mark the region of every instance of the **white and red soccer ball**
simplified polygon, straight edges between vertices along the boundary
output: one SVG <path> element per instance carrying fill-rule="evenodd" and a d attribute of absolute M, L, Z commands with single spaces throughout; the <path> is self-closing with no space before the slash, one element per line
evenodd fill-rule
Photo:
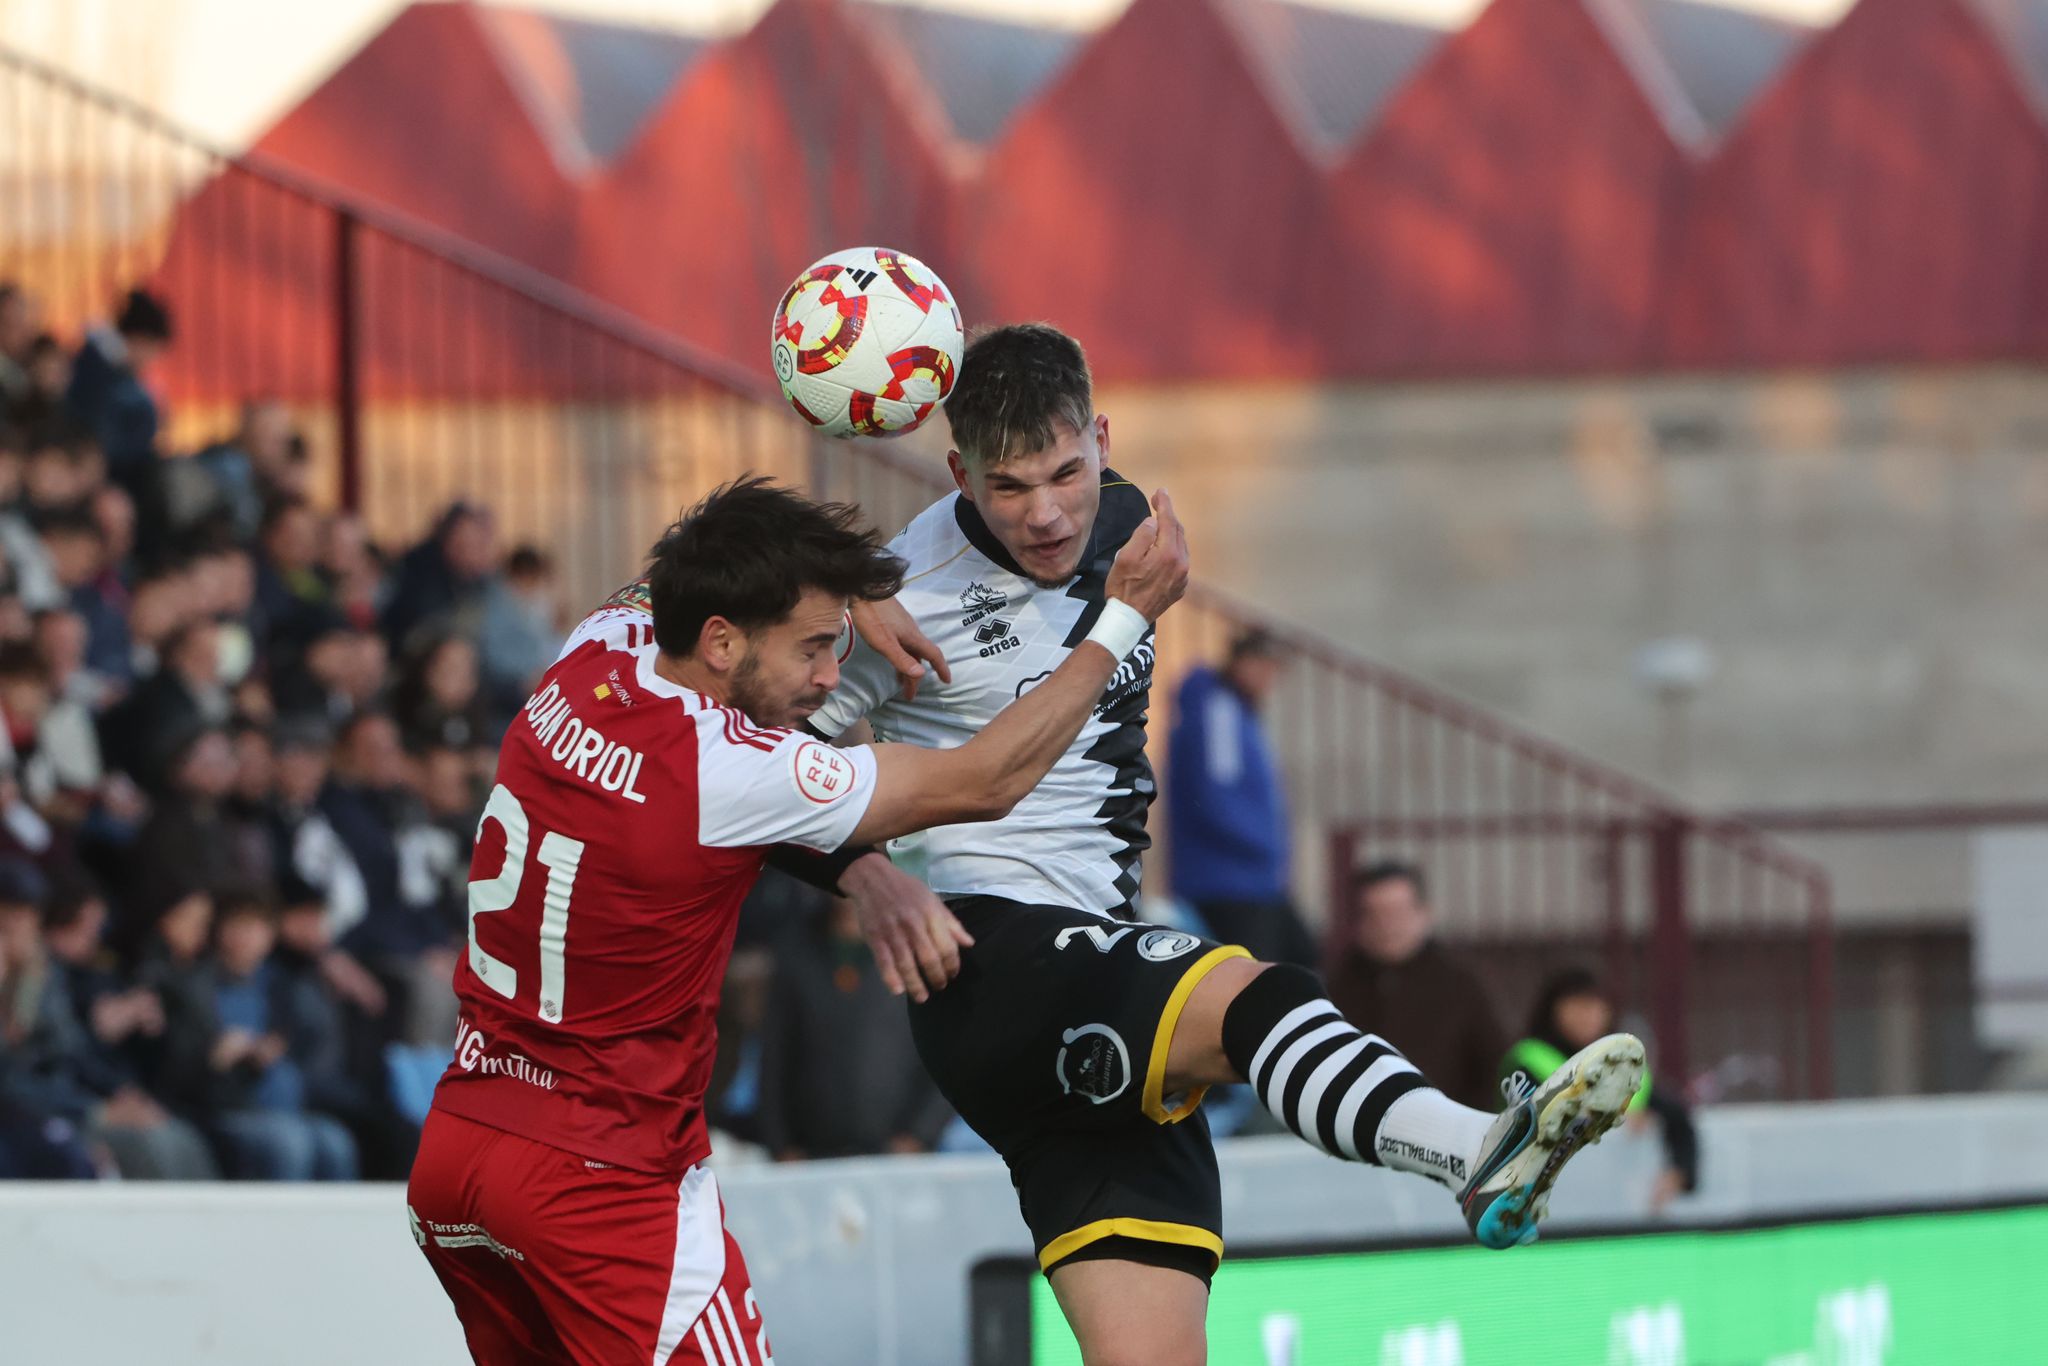
<path fill-rule="evenodd" d="M 961 365 L 964 342 L 959 308 L 938 276 L 913 256 L 886 248 L 855 248 L 829 254 L 799 275 L 775 309 L 771 347 L 773 365 L 783 393 L 797 413 L 823 432 L 834 437 L 899 435 L 917 428 L 950 393 Z"/>

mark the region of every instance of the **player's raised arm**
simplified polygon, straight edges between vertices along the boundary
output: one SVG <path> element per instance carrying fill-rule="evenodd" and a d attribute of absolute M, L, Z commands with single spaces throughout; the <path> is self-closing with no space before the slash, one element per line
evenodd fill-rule
<path fill-rule="evenodd" d="M 902 744 L 875 747 L 875 793 L 853 835 L 854 842 L 871 843 L 939 825 L 1001 819 L 1038 784 L 1076 738 L 1118 667 L 1156 621 L 1184 593 L 1189 575 L 1188 541 L 1164 490 L 1152 498 L 1153 516 L 1138 528 L 1117 558 L 1107 579 L 1104 611 L 1083 643 L 1097 648 L 1076 648 L 1048 678 L 1007 707 L 974 738 L 953 749 L 928 750 Z"/>

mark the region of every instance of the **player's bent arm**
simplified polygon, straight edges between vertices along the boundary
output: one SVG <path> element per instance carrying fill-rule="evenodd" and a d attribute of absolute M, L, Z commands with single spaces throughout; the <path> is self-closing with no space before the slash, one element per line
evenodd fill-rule
<path fill-rule="evenodd" d="M 954 749 L 927 749 L 899 743 L 875 746 L 875 793 L 851 840 L 869 845 L 939 825 L 1002 819 L 1043 779 L 1078 735 L 1119 664 L 1111 649 L 1092 639 L 1077 647 L 1050 677 L 1001 712 L 976 736 Z"/>

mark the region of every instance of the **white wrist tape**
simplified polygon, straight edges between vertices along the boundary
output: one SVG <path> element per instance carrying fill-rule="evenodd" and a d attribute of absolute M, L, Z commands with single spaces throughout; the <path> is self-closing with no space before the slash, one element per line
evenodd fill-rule
<path fill-rule="evenodd" d="M 1106 599 L 1101 614 L 1085 638 L 1105 647 L 1120 663 L 1139 645 L 1152 626 L 1141 613 L 1120 599 Z"/>

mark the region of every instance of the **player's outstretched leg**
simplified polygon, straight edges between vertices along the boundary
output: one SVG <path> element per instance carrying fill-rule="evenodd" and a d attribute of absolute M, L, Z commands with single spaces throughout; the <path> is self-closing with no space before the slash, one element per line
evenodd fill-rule
<path fill-rule="evenodd" d="M 1578 1054 L 1534 1092 L 1497 1117 L 1454 1102 L 1439 1091 L 1394 1046 L 1347 1023 L 1314 974 L 1297 966 L 1237 962 L 1203 982 L 1176 1032 L 1168 1076 L 1173 1085 L 1244 1079 L 1281 1123 L 1326 1153 L 1434 1178 L 1458 1198 L 1476 1238 L 1488 1247 L 1506 1248 L 1530 1241 L 1547 1209 L 1547 1193 L 1567 1159 L 1620 1121 L 1644 1071 L 1643 1045 L 1629 1035 L 1613 1035 Z"/>

